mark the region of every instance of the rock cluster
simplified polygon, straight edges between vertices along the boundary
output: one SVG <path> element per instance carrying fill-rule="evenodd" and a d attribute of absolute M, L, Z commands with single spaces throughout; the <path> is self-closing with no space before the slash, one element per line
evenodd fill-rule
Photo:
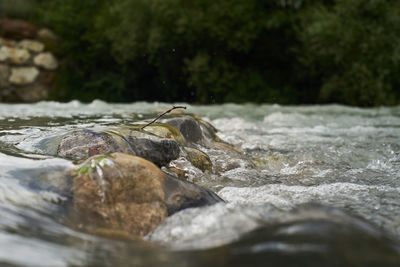
<path fill-rule="evenodd" d="M 36 26 L 25 21 L 10 19 L 0 19 L 0 102 L 34 102 L 45 99 L 48 95 L 52 78 L 58 66 L 58 61 L 51 52 L 46 51 L 45 40 L 57 38 L 47 29 L 40 29 Z"/>
<path fill-rule="evenodd" d="M 75 130 L 57 138 L 58 142 L 57 155 L 66 158 L 80 162 L 79 166 L 74 170 L 75 174 L 73 185 L 73 210 L 83 229 L 92 233 L 103 234 L 114 236 L 142 237 L 154 230 L 165 217 L 185 208 L 208 205 L 223 201 L 214 193 L 187 180 L 187 166 L 181 166 L 178 162 L 185 162 L 201 174 L 208 173 L 217 173 L 232 168 L 236 168 L 235 164 L 227 166 L 219 165 L 218 160 L 210 158 L 209 154 L 218 151 L 217 155 L 223 155 L 225 161 L 232 159 L 246 161 L 242 153 L 218 138 L 214 127 L 197 116 L 181 114 L 169 116 L 160 123 L 155 123 L 142 128 L 144 124 L 140 123 L 130 126 L 112 128 Z"/>

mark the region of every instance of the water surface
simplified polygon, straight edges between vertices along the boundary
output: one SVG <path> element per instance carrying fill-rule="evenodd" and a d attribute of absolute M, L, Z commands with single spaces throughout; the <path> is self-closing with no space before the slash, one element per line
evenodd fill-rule
<path fill-rule="evenodd" d="M 190 180 L 216 192 L 227 202 L 212 206 L 185 210 L 171 216 L 142 242 L 127 242 L 81 233 L 71 226 L 67 214 L 68 203 L 71 199 L 70 181 L 60 178 L 59 172 L 74 167 L 72 162 L 54 156 L 58 136 L 75 129 L 126 125 L 152 118 L 157 114 L 170 108 L 171 104 L 155 103 L 113 104 L 97 101 L 87 104 L 74 101 L 67 103 L 45 102 L 15 105 L 0 104 L 0 264 L 14 266 L 116 266 L 120 265 L 149 266 L 169 265 L 174 266 L 265 266 L 265 262 L 283 266 L 366 266 L 400 266 L 400 107 L 367 109 L 353 108 L 335 105 L 323 106 L 236 105 L 188 106 L 187 112 L 198 114 L 218 128 L 218 136 L 241 149 L 253 164 L 251 168 L 244 161 L 236 160 L 236 168 L 218 174 L 204 173 L 192 166 L 187 166 Z M 205 150 L 215 162 L 232 160 L 221 152 Z"/>

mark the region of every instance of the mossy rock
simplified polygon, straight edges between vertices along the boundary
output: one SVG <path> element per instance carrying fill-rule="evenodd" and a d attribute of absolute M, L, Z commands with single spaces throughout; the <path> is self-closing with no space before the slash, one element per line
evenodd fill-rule
<path fill-rule="evenodd" d="M 92 232 L 96 229 L 101 229 L 106 232 L 125 232 L 138 237 L 142 237 L 156 228 L 165 217 L 185 208 L 196 207 L 213 204 L 222 201 L 215 193 L 191 183 L 182 181 L 169 176 L 163 172 L 156 165 L 145 159 L 132 155 L 120 153 L 113 153 L 108 155 L 95 156 L 90 158 L 75 170 L 76 176 L 73 183 L 73 209 L 72 214 L 82 223 L 88 227 L 84 228 Z"/>

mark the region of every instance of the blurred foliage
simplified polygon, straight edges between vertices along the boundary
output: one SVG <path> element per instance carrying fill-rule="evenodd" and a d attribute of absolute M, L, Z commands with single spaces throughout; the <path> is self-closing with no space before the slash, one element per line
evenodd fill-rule
<path fill-rule="evenodd" d="M 57 94 L 52 97 L 58 100 L 67 100 L 76 98 L 86 101 L 99 98 L 110 101 L 184 101 L 205 103 L 234 102 L 270 102 L 286 104 L 337 103 L 365 106 L 392 105 L 400 103 L 399 73 L 400 51 L 400 2 L 396 0 L 196 0 L 189 1 L 178 0 L 35 0 L 39 9 L 33 17 L 51 28 L 62 38 L 58 56 L 63 58 L 62 68 L 59 72 Z"/>
<path fill-rule="evenodd" d="M 193 0 L 189 2 L 182 0 L 119 0 L 108 11 L 108 16 L 101 17 L 98 21 L 101 29 L 105 29 L 106 38 L 110 41 L 113 54 L 120 64 L 141 61 L 153 67 L 156 86 L 168 91 L 167 100 L 172 101 L 179 100 L 208 102 L 235 101 L 282 102 L 286 103 L 293 102 L 293 93 L 286 75 L 281 74 L 291 72 L 293 62 L 288 40 L 293 39 L 294 33 L 291 20 L 294 10 L 282 8 L 272 1 L 243 0 L 227 1 Z M 287 88 L 287 94 L 282 93 L 283 88 Z"/>
<path fill-rule="evenodd" d="M 36 21 L 37 20 L 37 16 L 36 9 L 38 9 L 45 0 L 1 0 L 0 3 L 0 18 L 6 16 L 16 18 L 24 19 L 32 21 Z"/>
<path fill-rule="evenodd" d="M 320 77 L 320 90 L 317 101 L 322 102 L 338 102 L 353 105 L 370 106 L 399 104 L 400 94 L 400 2 L 396 0 L 337 0 L 333 6 L 315 5 L 310 7 L 301 17 L 301 25 L 298 30 L 302 45 L 301 50 L 301 57 L 302 65 L 313 72 L 311 77 Z"/>

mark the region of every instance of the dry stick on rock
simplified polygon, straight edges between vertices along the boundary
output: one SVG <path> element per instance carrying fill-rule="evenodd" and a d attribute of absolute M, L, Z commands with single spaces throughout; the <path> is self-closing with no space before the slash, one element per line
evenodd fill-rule
<path fill-rule="evenodd" d="M 159 115 L 153 120 L 147 124 L 141 127 L 141 131 L 142 130 L 146 127 L 154 123 L 159 119 L 166 114 L 170 113 L 172 110 L 179 109 L 186 109 L 186 106 L 173 106 L 172 108 Z"/>

